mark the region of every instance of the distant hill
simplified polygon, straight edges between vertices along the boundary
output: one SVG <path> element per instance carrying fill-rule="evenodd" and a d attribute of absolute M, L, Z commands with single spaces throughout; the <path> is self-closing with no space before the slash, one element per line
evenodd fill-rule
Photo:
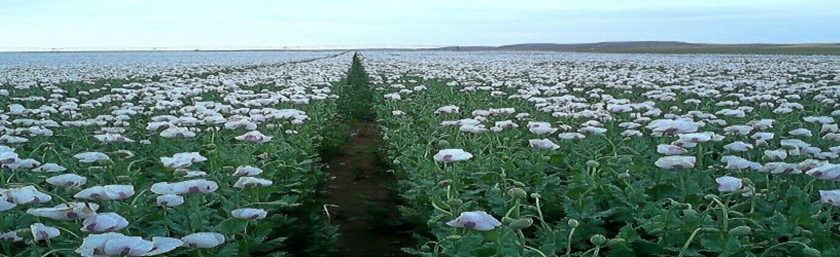
<path fill-rule="evenodd" d="M 685 53 L 753 54 L 813 54 L 840 55 L 840 43 L 818 44 L 715 44 L 693 43 L 674 41 L 623 41 L 619 42 L 606 42 L 571 44 L 541 43 L 531 43 L 494 46 L 455 46 L 438 48 L 435 50 L 454 51 L 560 51 L 583 52 L 624 53 L 672 53 L 676 54 Z"/>

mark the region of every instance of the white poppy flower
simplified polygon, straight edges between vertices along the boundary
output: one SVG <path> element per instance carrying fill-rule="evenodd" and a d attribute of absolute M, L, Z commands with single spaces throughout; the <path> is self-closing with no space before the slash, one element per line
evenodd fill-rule
<path fill-rule="evenodd" d="M 840 190 L 819 190 L 820 197 L 820 201 L 835 207 L 840 207 Z"/>
<path fill-rule="evenodd" d="M 29 141 L 29 139 L 22 137 L 13 136 L 9 135 L 2 135 L 4 136 L 0 136 L 0 143 L 9 144 L 18 144 L 25 143 Z"/>
<path fill-rule="evenodd" d="M 815 178 L 823 180 L 840 180 L 840 165 L 836 164 L 824 163 L 817 166 L 807 171 L 806 174 Z"/>
<path fill-rule="evenodd" d="M 156 202 L 159 206 L 166 207 L 175 207 L 180 205 L 184 203 L 184 199 L 181 195 L 171 194 L 163 194 L 156 197 Z"/>
<path fill-rule="evenodd" d="M 757 171 L 762 172 L 768 172 L 772 174 L 798 174 L 802 172 L 798 165 L 794 163 L 776 162 L 767 162 Z"/>
<path fill-rule="evenodd" d="M 80 199 L 95 200 L 124 200 L 134 195 L 135 193 L 133 185 L 107 185 L 103 186 L 96 186 L 85 189 L 81 191 L 74 195 L 74 198 Z"/>
<path fill-rule="evenodd" d="M 718 185 L 718 191 L 721 192 L 733 192 L 741 189 L 743 185 L 742 186 L 742 181 L 741 179 L 729 176 L 723 176 L 721 177 L 715 179 L 715 180 Z"/>
<path fill-rule="evenodd" d="M 21 170 L 32 169 L 42 164 L 38 161 L 30 158 L 28 159 L 16 159 L 12 162 L 10 163 L 2 164 L 2 167 L 4 167 L 14 171 L 17 170 Z"/>
<path fill-rule="evenodd" d="M 87 217 L 83 222 L 81 230 L 82 231 L 90 233 L 97 233 L 112 232 L 120 230 L 128 226 L 129 222 L 121 216 L 115 213 L 101 213 L 93 216 Z"/>
<path fill-rule="evenodd" d="M 30 226 L 31 232 L 33 236 L 33 241 L 42 241 L 54 238 L 60 236 L 60 230 L 54 227 L 47 226 L 41 223 L 35 223 Z"/>
<path fill-rule="evenodd" d="M 240 177 L 234 185 L 235 188 L 242 188 L 259 187 L 263 187 L 272 185 L 274 183 L 270 180 L 260 178 L 252 177 L 250 177 L 244 176 L 246 177 Z"/>
<path fill-rule="evenodd" d="M 202 249 L 213 248 L 224 243 L 226 238 L 222 234 L 213 232 L 198 232 L 200 233 L 195 233 L 182 237 L 181 239 L 186 247 L 193 248 L 200 248 Z"/>
<path fill-rule="evenodd" d="M 170 251 L 184 244 L 179 240 L 174 238 L 160 237 L 156 237 L 151 241 L 145 240 L 140 237 L 128 236 L 118 233 L 111 232 L 102 234 L 91 234 L 84 238 L 81 246 L 74 251 L 85 257 L 110 256 L 150 256 L 162 254 Z"/>
<path fill-rule="evenodd" d="M 472 229 L 480 231 L 488 231 L 502 225 L 497 219 L 483 211 L 472 211 L 470 212 L 462 212 L 459 217 L 454 220 L 447 222 L 446 224 L 453 227 L 460 228 L 465 228 Z"/>
<path fill-rule="evenodd" d="M 177 248 L 177 247 L 181 247 L 184 243 L 180 239 L 167 237 L 152 237 L 152 242 L 154 246 L 152 250 L 144 254 L 143 256 L 153 256 L 163 254 L 171 251 Z"/>
<path fill-rule="evenodd" d="M 196 133 L 193 132 L 186 128 L 180 127 L 169 127 L 161 132 L 160 135 L 161 136 L 165 138 L 172 138 L 176 139 L 191 138 L 196 136 Z"/>
<path fill-rule="evenodd" d="M 537 135 L 542 135 L 551 134 L 557 131 L 558 130 L 557 128 L 553 128 L 550 123 L 546 122 L 529 122 L 527 126 L 530 132 L 533 133 Z"/>
<path fill-rule="evenodd" d="M 471 159 L 473 156 L 471 153 L 467 152 L 462 149 L 443 149 L 433 156 L 434 160 L 438 162 L 450 163 L 452 162 L 463 161 Z"/>
<path fill-rule="evenodd" d="M 449 106 L 444 106 L 439 108 L 434 112 L 435 114 L 446 113 L 458 113 L 460 108 L 457 106 L 451 105 L 447 105 Z"/>
<path fill-rule="evenodd" d="M 58 205 L 48 208 L 27 209 L 26 213 L 30 215 L 58 220 L 77 220 L 86 218 L 95 215 L 97 210 L 99 209 L 99 205 L 94 203 L 86 203 L 72 202 Z"/>
<path fill-rule="evenodd" d="M 24 238 L 19 236 L 16 231 L 8 231 L 10 232 L 0 233 L 0 241 L 6 241 L 17 242 L 22 241 L 25 239 Z"/>
<path fill-rule="evenodd" d="M 78 187 L 86 183 L 87 178 L 85 177 L 70 173 L 64 174 L 51 177 L 46 179 L 46 182 L 50 184 L 55 186 L 66 187 Z"/>
<path fill-rule="evenodd" d="M 105 133 L 107 134 L 98 135 L 94 135 L 95 138 L 101 142 L 106 143 L 124 143 L 122 142 L 128 143 L 135 142 L 135 141 L 123 136 L 119 134 L 115 134 Z"/>
<path fill-rule="evenodd" d="M 6 201 L 2 195 L 0 195 L 0 212 L 1 212 L 13 209 L 14 208 L 18 205 L 17 204 Z"/>
<path fill-rule="evenodd" d="M 788 132 L 788 134 L 794 136 L 809 137 L 813 136 L 810 130 L 803 128 L 797 128 L 799 129 L 795 129 Z"/>
<path fill-rule="evenodd" d="M 678 135 L 679 137 L 678 141 L 680 142 L 687 143 L 695 144 L 700 143 L 707 142 L 712 140 L 712 134 L 703 132 L 699 133 L 694 133 L 682 134 Z"/>
<path fill-rule="evenodd" d="M 678 169 L 693 168 L 695 164 L 696 157 L 692 156 L 683 156 L 676 155 L 672 156 L 667 156 L 661 157 L 654 163 L 657 167 L 665 169 Z"/>
<path fill-rule="evenodd" d="M 661 119 L 650 121 L 646 127 L 655 133 L 675 135 L 679 134 L 692 133 L 697 131 L 699 127 L 698 124 L 690 120 L 683 120 Z"/>
<path fill-rule="evenodd" d="M 532 148 L 544 150 L 555 150 L 559 148 L 560 148 L 560 146 L 548 139 L 531 139 L 530 141 L 529 139 L 529 144 Z"/>
<path fill-rule="evenodd" d="M 104 161 L 110 160 L 109 156 L 103 153 L 99 152 L 84 152 L 74 155 L 73 157 L 79 160 L 79 162 L 86 163 L 90 163 Z"/>
<path fill-rule="evenodd" d="M 218 188 L 218 184 L 215 182 L 202 179 L 197 179 L 195 180 L 191 180 L 173 183 L 163 182 L 156 183 L 151 186 L 151 191 L 157 194 L 171 194 L 180 195 L 192 193 L 210 193 L 216 191 Z"/>
<path fill-rule="evenodd" d="M 54 173 L 66 171 L 67 169 L 64 167 L 55 163 L 45 163 L 39 167 L 32 170 L 33 172 L 37 172 Z"/>
<path fill-rule="evenodd" d="M 198 170 L 194 170 L 192 171 L 187 170 L 185 173 L 184 177 L 187 178 L 199 177 L 206 176 L 207 174 L 206 172 Z"/>
<path fill-rule="evenodd" d="M 2 196 L 2 200 L 11 203 L 18 205 L 35 204 L 49 202 L 52 198 L 50 195 L 39 191 L 33 186 L 26 186 L 24 187 L 5 189 L 0 188 L 0 196 Z"/>
<path fill-rule="evenodd" d="M 753 145 L 739 141 L 738 141 L 731 143 L 724 146 L 725 149 L 727 150 L 740 152 L 747 151 L 753 149 Z"/>
<path fill-rule="evenodd" d="M 677 146 L 673 145 L 663 144 L 661 144 L 657 146 L 657 152 L 661 154 L 670 155 L 677 155 L 684 154 L 688 152 L 688 150 L 682 147 Z"/>
<path fill-rule="evenodd" d="M 260 174 L 263 173 L 263 170 L 259 168 L 250 166 L 239 166 L 232 175 L 235 176 L 255 176 Z"/>
<path fill-rule="evenodd" d="M 187 168 L 193 164 L 203 162 L 208 159 L 197 152 L 186 152 L 184 153 L 177 153 L 170 157 L 160 157 L 160 160 L 163 165 L 168 168 L 175 169 Z"/>
<path fill-rule="evenodd" d="M 264 143 L 269 141 L 274 137 L 270 136 L 267 136 L 258 131 L 254 130 L 246 133 L 242 135 L 235 137 L 236 140 L 248 142 L 259 143 Z"/>
<path fill-rule="evenodd" d="M 9 151 L 0 151 L 0 164 L 8 164 L 14 162 L 18 159 L 18 154 L 16 153 L 12 150 L 7 150 Z"/>
<path fill-rule="evenodd" d="M 583 134 L 575 132 L 566 132 L 564 133 L 559 133 L 558 136 L 561 139 L 565 140 L 569 140 L 582 139 L 587 137 Z"/>
<path fill-rule="evenodd" d="M 771 160 L 783 160 L 787 158 L 787 151 L 784 149 L 779 149 L 775 150 L 766 150 L 763 152 L 765 157 L 766 157 Z"/>
<path fill-rule="evenodd" d="M 721 161 L 726 163 L 726 168 L 730 170 L 759 170 L 763 166 L 759 163 L 748 160 L 741 157 L 736 156 L 732 155 L 726 155 L 721 158 Z"/>
<path fill-rule="evenodd" d="M 256 220 L 265 218 L 267 216 L 268 212 L 262 209 L 250 208 L 242 208 L 240 209 L 236 209 L 232 211 L 231 210 L 231 215 L 236 218 L 247 220 Z"/>

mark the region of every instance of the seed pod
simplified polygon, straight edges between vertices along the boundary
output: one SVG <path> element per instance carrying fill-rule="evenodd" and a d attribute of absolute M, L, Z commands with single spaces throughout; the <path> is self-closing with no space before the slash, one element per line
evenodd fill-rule
<path fill-rule="evenodd" d="M 524 229 L 529 227 L 533 224 L 533 220 L 529 218 L 522 218 L 514 221 L 510 223 L 510 227 L 515 230 L 519 230 Z"/>
<path fill-rule="evenodd" d="M 454 199 L 449 199 L 447 202 L 448 205 L 453 207 L 457 207 L 463 204 L 463 201 L 461 199 L 453 198 Z"/>
<path fill-rule="evenodd" d="M 594 160 L 590 160 L 586 162 L 586 166 L 592 168 L 597 168 L 599 165 L 600 167 L 600 163 Z"/>
<path fill-rule="evenodd" d="M 569 226 L 575 228 L 573 227 L 578 227 L 580 225 L 578 220 L 574 219 L 570 219 L 568 222 L 568 224 Z"/>
<path fill-rule="evenodd" d="M 399 160 L 394 160 L 393 163 L 395 165 L 400 165 L 401 163 L 401 161 Z"/>
<path fill-rule="evenodd" d="M 729 230 L 729 234 L 732 236 L 736 236 L 735 237 L 748 235 L 751 231 L 751 228 L 747 226 L 739 226 Z"/>
<path fill-rule="evenodd" d="M 522 199 L 528 198 L 527 197 L 527 193 L 524 189 L 520 188 L 516 187 L 518 188 L 511 188 L 508 192 L 509 195 L 515 198 Z"/>
<path fill-rule="evenodd" d="M 600 234 L 596 234 L 591 237 L 590 236 L 590 241 L 593 245 L 597 246 L 601 246 L 605 244 L 607 240 L 606 237 Z"/>
<path fill-rule="evenodd" d="M 449 186 L 452 182 L 453 181 L 446 179 L 448 180 L 443 180 L 439 182 L 438 181 L 438 186 L 443 187 Z"/>
<path fill-rule="evenodd" d="M 541 195 L 540 194 L 535 192 L 536 193 L 532 193 L 531 192 L 530 197 L 537 199 L 535 198 L 541 198 Z"/>
<path fill-rule="evenodd" d="M 205 145 L 205 149 L 209 150 L 213 150 L 217 149 L 217 145 L 215 144 L 211 144 L 213 143 Z"/>
<path fill-rule="evenodd" d="M 687 209 L 683 210 L 683 215 L 686 217 L 696 217 L 698 213 L 696 210 L 690 209 Z"/>

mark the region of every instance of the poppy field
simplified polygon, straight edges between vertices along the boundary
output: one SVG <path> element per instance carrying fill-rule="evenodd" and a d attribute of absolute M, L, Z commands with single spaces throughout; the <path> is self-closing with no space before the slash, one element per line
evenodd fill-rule
<path fill-rule="evenodd" d="M 509 52 L 371 51 L 358 55 L 335 52 L 293 52 L 270 56 L 191 59 L 176 63 L 143 61 L 116 64 L 112 61 L 95 64 L 57 61 L 61 65 L 22 61 L 0 67 L 0 256 L 331 256 L 342 229 L 330 221 L 337 208 L 358 208 L 323 201 L 330 175 L 322 161 L 348 134 L 346 123 L 357 119 L 374 121 L 383 140 L 378 152 L 397 183 L 390 188 L 398 198 L 399 219 L 373 222 L 405 224 L 416 244 L 402 249 L 409 256 L 615 256 L 840 256 L 840 222 L 834 209 L 840 207 L 840 129 L 835 119 L 840 117 L 840 67 L 836 56 L 609 54 Z"/>

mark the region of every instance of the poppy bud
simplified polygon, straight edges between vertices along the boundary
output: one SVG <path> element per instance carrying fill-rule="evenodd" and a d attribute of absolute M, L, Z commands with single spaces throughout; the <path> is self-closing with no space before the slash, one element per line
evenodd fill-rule
<path fill-rule="evenodd" d="M 591 237 L 590 236 L 590 241 L 593 245 L 597 246 L 601 246 L 605 244 L 607 240 L 604 235 L 598 234 L 596 234 Z"/>
<path fill-rule="evenodd" d="M 439 182 L 438 181 L 438 186 L 445 187 L 450 185 L 452 181 L 447 179 L 448 180 L 443 180 Z"/>
<path fill-rule="evenodd" d="M 591 168 L 595 168 L 599 166 L 600 164 L 600 163 L 594 160 L 590 160 L 586 162 L 586 166 Z"/>
<path fill-rule="evenodd" d="M 735 237 L 748 235 L 751 231 L 751 228 L 747 226 L 739 226 L 729 230 L 729 234 L 732 236 L 736 236 Z"/>
<path fill-rule="evenodd" d="M 422 245 L 420 249 L 425 252 L 431 251 L 431 247 L 427 245 Z"/>
<path fill-rule="evenodd" d="M 541 195 L 538 193 L 532 193 L 531 192 L 530 197 L 535 198 L 541 198 Z"/>
<path fill-rule="evenodd" d="M 578 220 L 574 219 L 571 219 L 568 221 L 568 225 L 571 227 L 578 227 L 580 225 Z"/>
<path fill-rule="evenodd" d="M 401 163 L 401 161 L 399 160 L 394 160 L 393 163 L 395 165 L 400 165 Z"/>
<path fill-rule="evenodd" d="M 511 223 L 516 220 L 513 220 L 515 219 L 506 216 L 504 217 L 503 217 L 501 221 L 506 224 L 510 224 Z"/>
<path fill-rule="evenodd" d="M 687 210 L 683 210 L 683 215 L 686 217 L 696 217 L 698 213 L 697 212 L 696 210 L 690 209 L 685 209 Z"/>
<path fill-rule="evenodd" d="M 447 202 L 447 204 L 453 207 L 457 207 L 463 204 L 463 201 L 461 199 L 453 198 L 454 199 L 449 199 Z"/>
<path fill-rule="evenodd" d="M 450 144 L 447 140 L 440 140 L 437 142 L 437 146 L 440 148 L 449 148 Z"/>
<path fill-rule="evenodd" d="M 551 157 L 549 156 L 542 156 L 541 160 L 542 159 L 544 161 L 550 161 L 551 159 Z"/>
<path fill-rule="evenodd" d="M 522 218 L 514 221 L 510 223 L 510 227 L 515 230 L 519 230 L 524 229 L 529 227 L 533 224 L 533 220 L 529 218 Z"/>
<path fill-rule="evenodd" d="M 803 253 L 805 256 L 814 257 L 821 257 L 821 253 L 819 250 L 809 247 L 803 249 Z"/>
<path fill-rule="evenodd" d="M 518 188 L 511 188 L 508 192 L 509 195 L 515 198 L 521 199 L 525 199 L 527 197 L 527 193 L 526 191 L 522 189 L 517 187 Z"/>
<path fill-rule="evenodd" d="M 215 144 L 211 144 L 213 143 L 205 145 L 205 149 L 210 150 L 212 150 L 217 149 L 217 145 Z"/>
<path fill-rule="evenodd" d="M 607 242 L 607 246 L 611 248 L 617 247 L 622 245 L 626 242 L 625 239 L 621 238 L 612 238 L 614 239 L 609 239 Z"/>

